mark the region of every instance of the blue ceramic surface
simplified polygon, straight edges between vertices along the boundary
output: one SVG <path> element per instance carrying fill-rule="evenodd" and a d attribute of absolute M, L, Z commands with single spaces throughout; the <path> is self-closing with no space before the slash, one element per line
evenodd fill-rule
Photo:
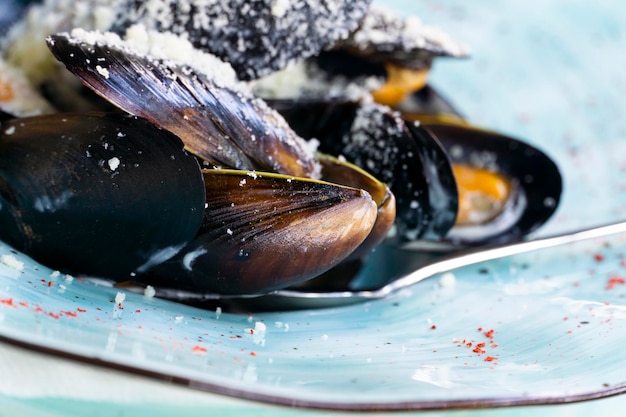
<path fill-rule="evenodd" d="M 452 413 L 443 409 L 459 407 L 452 415 L 526 416 L 528 407 L 498 407 L 475 411 L 473 406 L 485 407 L 579 401 L 626 392 L 626 352 L 622 346 L 626 330 L 625 242 L 621 235 L 469 267 L 456 272 L 454 278 L 436 277 L 385 300 L 340 308 L 278 313 L 239 314 L 202 310 L 127 292 L 77 278 L 68 279 L 0 245 L 0 300 L 0 337 L 12 345 L 2 344 L 0 399 L 4 411 L 29 415 L 170 415 L 175 411 L 187 415 L 240 415 L 305 416 L 315 413 L 308 408 L 371 410 L 409 410 L 440 409 L 419 415 L 440 416 Z M 556 217 L 538 232 L 539 236 L 625 218 L 626 120 L 626 70 L 624 7 L 619 1 L 550 0 L 543 3 L 446 0 L 386 2 L 391 8 L 420 16 L 425 23 L 435 24 L 472 47 L 471 59 L 437 61 L 430 80 L 474 123 L 527 140 L 552 155 L 564 172 L 565 192 Z M 615 414 L 626 405 L 625 395 L 569 405 L 532 407 L 551 415 Z M 44 355 L 10 347 L 15 343 L 30 346 Z"/>

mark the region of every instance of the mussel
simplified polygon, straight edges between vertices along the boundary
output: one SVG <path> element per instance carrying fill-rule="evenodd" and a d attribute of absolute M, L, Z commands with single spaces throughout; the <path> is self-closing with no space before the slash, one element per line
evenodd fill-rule
<path fill-rule="evenodd" d="M 520 239 L 535 230 L 552 216 L 559 202 L 562 184 L 558 168 L 546 154 L 520 140 L 473 126 L 463 118 L 459 111 L 426 82 L 426 76 L 436 57 L 466 57 L 465 49 L 437 31 L 416 25 L 405 18 L 371 7 L 359 29 L 348 38 L 305 62 L 303 66 L 263 79 L 255 85 L 256 91 L 281 112 L 300 136 L 320 139 L 320 150 L 345 157 L 390 184 L 398 202 L 397 229 L 400 241 L 419 241 L 455 249 L 469 245 Z M 299 85 L 286 94 L 277 85 L 291 78 L 299 79 Z M 380 79 L 379 85 L 368 81 L 372 77 Z M 477 186 L 469 178 L 479 178 Z M 369 115 L 362 118 L 354 116 L 360 113 Z M 371 101 L 387 106 L 375 106 Z M 388 122 L 373 122 L 384 118 Z"/>
<path fill-rule="evenodd" d="M 186 66 L 180 66 L 164 59 L 158 59 L 134 49 L 113 34 L 101 36 L 92 32 L 75 31 L 71 34 L 57 34 L 48 38 L 48 45 L 57 58 L 61 61 L 90 88 L 120 108 L 132 114 L 143 117 L 179 136 L 189 151 L 215 165 L 239 169 L 272 171 L 290 175 L 310 177 L 316 176 L 316 166 L 310 153 L 301 139 L 294 134 L 281 117 L 259 100 L 247 93 L 244 86 L 224 74 L 228 68 L 227 64 L 211 62 L 219 67 L 213 69 L 210 75 Z"/>
<path fill-rule="evenodd" d="M 319 139 L 321 151 L 335 155 L 341 155 L 388 184 L 397 201 L 396 224 L 396 234 L 401 240 L 432 239 L 441 239 L 454 224 L 458 205 L 456 185 L 448 158 L 441 146 L 430 133 L 418 126 L 401 118 L 398 114 L 383 106 L 343 100 L 297 100 L 269 100 L 270 104 L 280 111 L 297 133 L 304 137 Z"/>
<path fill-rule="evenodd" d="M 522 140 L 497 132 L 472 125 L 450 102 L 431 86 L 426 85 L 411 94 L 396 107 L 405 119 L 417 122 L 440 142 L 446 151 L 452 165 L 459 192 L 459 207 L 456 223 L 447 236 L 447 240 L 454 243 L 454 247 L 470 245 L 518 240 L 530 234 L 551 218 L 558 206 L 562 191 L 562 178 L 558 167 L 553 160 L 539 149 Z"/>
<path fill-rule="evenodd" d="M 205 170 L 204 175 L 207 186 L 207 207 L 201 228 L 196 239 L 173 258 L 149 270 L 143 279 L 160 286 L 188 289 L 207 293 L 230 294 L 251 294 L 267 292 L 285 287 L 287 283 L 293 285 L 319 275 L 337 264 L 353 252 L 370 233 L 377 216 L 377 207 L 368 193 L 360 189 L 341 187 L 334 184 L 275 174 L 252 172 L 242 179 L 240 170 Z"/>
<path fill-rule="evenodd" d="M 6 240 L 42 262 L 73 273 L 92 274 L 118 280 L 132 279 L 164 286 L 227 294 L 253 294 L 267 292 L 309 279 L 335 266 L 357 250 L 366 253 L 384 237 L 393 222 L 395 211 L 394 199 L 386 186 L 356 167 L 327 157 L 315 157 L 300 138 L 290 129 L 282 117 L 234 83 L 222 84 L 192 69 L 138 55 L 118 45 L 87 44 L 64 35 L 49 38 L 49 46 L 87 85 L 120 108 L 140 114 L 133 118 L 157 131 L 181 139 L 186 149 L 202 160 L 202 218 L 192 236 L 151 256 L 139 265 L 130 263 L 120 270 L 85 269 L 84 264 L 70 265 L 62 258 L 51 264 L 42 252 L 32 249 L 33 243 L 27 228 L 45 229 L 54 218 L 43 218 L 41 227 L 30 221 Z M 76 126 L 59 124 L 66 115 L 54 115 L 48 135 L 57 137 L 50 144 L 74 135 L 77 127 L 90 126 L 94 135 L 98 135 L 99 119 L 90 123 L 80 122 L 80 116 L 72 117 Z M 86 227 L 81 235 L 68 237 L 67 249 L 96 237 Z M 15 119 L 28 122 L 23 136 L 36 135 L 41 118 Z M 92 191 L 84 184 L 72 188 L 72 195 L 83 192 L 88 199 Z M 145 251 L 145 242 L 124 248 L 129 253 Z M 93 253 L 75 254 L 77 261 L 88 262 Z M 52 244 L 52 233 L 40 239 L 42 247 Z M 147 81 L 152 97 L 144 107 L 146 86 L 142 81 Z M 73 186 L 67 177 L 56 181 L 66 187 Z M 11 150 L 27 139 L 23 137 L 16 143 L 6 144 Z M 200 175 L 196 159 L 189 169 Z M 186 213 L 172 209 L 169 213 L 185 217 Z M 178 200 L 180 192 L 172 191 L 170 199 Z M 158 137 L 150 145 L 157 148 L 162 144 Z M 118 130 L 123 131 L 126 121 L 119 120 Z M 137 178 L 137 187 L 150 179 Z M 319 176 L 332 182 L 310 178 Z M 158 202 L 152 201 L 150 206 L 159 207 Z M 128 212 L 131 218 L 141 214 Z M 111 231 L 120 226 L 114 222 Z M 19 190 L 19 183 L 10 190 Z"/>
<path fill-rule="evenodd" d="M 397 228 L 400 239 L 406 241 L 421 240 L 454 242 L 456 246 L 514 240 L 524 237 L 546 222 L 557 209 L 562 189 L 562 180 L 558 167 L 545 153 L 521 140 L 488 130 L 475 127 L 457 117 L 432 117 L 424 123 L 414 123 L 406 116 L 372 104 L 334 100 L 284 100 L 269 100 L 280 111 L 299 134 L 305 137 L 319 138 L 321 150 L 338 155 L 343 155 L 352 162 L 367 169 L 376 176 L 388 182 L 398 201 Z M 366 114 L 369 122 L 384 116 L 388 123 L 378 123 L 362 126 L 356 117 L 360 111 Z"/>
<path fill-rule="evenodd" d="M 82 114 L 57 114 L 4 121 L 0 126 L 0 239 L 47 265 L 68 272 L 128 280 L 132 274 L 173 255 L 194 237 L 201 222 L 205 202 L 203 181 L 197 161 L 183 149 L 182 142 L 170 133 L 156 128 L 145 120 L 126 115 Z"/>
<path fill-rule="evenodd" d="M 119 8 L 120 14 L 111 30 L 120 33 L 138 22 L 152 30 L 185 35 L 197 48 L 208 51 L 230 63 L 242 80 L 254 79 L 285 67 L 292 63 L 316 54 L 338 40 L 345 38 L 356 29 L 369 7 L 370 0 L 335 1 L 331 0 L 317 0 L 282 2 L 271 0 L 256 0 L 221 2 L 209 2 L 202 0 L 191 0 L 182 8 L 178 0 L 162 0 L 157 3 L 128 0 Z"/>
<path fill-rule="evenodd" d="M 421 125 L 436 137 L 446 150 L 453 167 L 459 193 L 460 204 L 456 223 L 446 236 L 448 240 L 458 245 L 470 245 L 518 240 L 528 235 L 546 222 L 556 212 L 562 191 L 562 178 L 555 162 L 539 149 L 520 140 L 500 133 L 456 123 L 430 123 Z"/>
<path fill-rule="evenodd" d="M 318 275 L 339 263 L 361 245 L 370 234 L 378 216 L 378 206 L 367 191 L 318 180 L 264 172 L 218 169 L 201 169 L 197 160 L 183 149 L 182 143 L 177 137 L 141 118 L 116 114 L 57 114 L 11 120 L 2 124 L 0 139 L 0 238 L 46 265 L 68 273 L 102 277 L 120 281 L 132 279 L 165 286 L 220 293 L 261 293 L 291 285 Z"/>
<path fill-rule="evenodd" d="M 147 3 L 134 0 L 118 0 L 114 6 L 115 22 L 104 25 L 113 32 L 99 32 L 80 29 L 49 35 L 47 45 L 57 59 L 88 88 L 113 106 L 115 113 L 65 114 L 17 119 L 2 117 L 0 139 L 0 238 L 45 264 L 71 273 L 86 274 L 205 293 L 258 295 L 290 286 L 306 285 L 314 276 L 332 277 L 334 268 L 352 269 L 385 239 L 395 245 L 425 241 L 459 246 L 524 237 L 548 219 L 558 203 L 561 184 L 557 168 L 544 154 L 522 142 L 472 127 L 458 116 L 452 121 L 439 117 L 420 124 L 410 118 L 411 101 L 419 98 L 414 91 L 426 91 L 426 75 L 435 56 L 465 57 L 465 51 L 438 31 L 415 32 L 415 23 L 369 7 L 367 0 L 337 4 L 324 0 L 286 5 L 270 0 L 218 3 L 191 0 L 185 14 L 174 0 Z M 303 65 L 326 81 L 347 80 L 353 91 L 268 101 L 258 98 L 242 80 L 252 80 L 305 58 Z M 458 174 L 463 169 L 485 176 L 496 189 L 504 184 L 504 197 L 473 199 L 490 210 L 464 210 L 469 183 Z M 439 113 L 445 101 L 431 101 L 425 113 Z M 161 52 L 174 41 L 178 58 Z M 345 71 L 345 62 L 360 62 L 356 73 Z M 109 155 L 126 145 L 132 155 Z M 373 77 L 379 80 L 361 89 L 358 83 Z M 38 186 L 29 194 L 24 189 L 26 180 Z M 132 176 L 133 169 L 147 169 L 145 174 Z M 56 175 L 49 189 L 45 186 L 50 175 Z M 197 49 L 216 54 L 228 64 Z M 133 188 L 120 181 L 133 178 Z M 250 28 L 250 12 L 257 20 Z"/>

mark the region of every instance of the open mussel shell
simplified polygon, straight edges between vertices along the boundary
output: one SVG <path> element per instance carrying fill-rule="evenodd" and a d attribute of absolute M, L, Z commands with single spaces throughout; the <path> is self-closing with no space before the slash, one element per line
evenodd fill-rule
<path fill-rule="evenodd" d="M 516 240 L 524 237 L 544 224 L 555 213 L 560 200 L 562 189 L 562 179 L 559 169 L 552 159 L 536 147 L 514 138 L 498 133 L 466 125 L 456 124 L 424 124 L 424 128 L 433 134 L 442 144 L 447 151 L 453 165 L 465 165 L 497 174 L 510 182 L 510 194 L 500 212 L 496 217 L 482 223 L 473 225 L 456 225 L 447 235 L 445 239 L 457 245 L 465 245 L 502 242 Z"/>
<path fill-rule="evenodd" d="M 468 55 L 465 47 L 452 39 L 448 35 L 438 28 L 425 25 L 415 16 L 407 17 L 393 12 L 383 7 L 377 6 L 371 6 L 361 22 L 358 29 L 345 39 L 338 41 L 330 50 L 343 51 L 352 55 L 365 58 L 371 62 L 390 63 L 405 67 L 420 69 L 430 67 L 433 59 L 438 56 L 463 57 Z"/>
<path fill-rule="evenodd" d="M 103 114 L 56 114 L 11 120 L 2 123 L 0 133 L 0 239 L 45 265 L 68 273 L 90 275 L 121 280 L 173 255 L 194 237 L 201 223 L 204 200 L 203 180 L 197 159 L 185 152 L 179 139 L 142 119 L 125 115 Z"/>
<path fill-rule="evenodd" d="M 316 176 L 317 166 L 301 138 L 297 137 L 278 113 L 269 108 L 262 100 L 256 99 L 239 83 L 222 85 L 202 73 L 136 52 L 118 39 L 117 43 L 107 42 L 110 36 L 92 43 L 68 34 L 59 34 L 48 38 L 48 45 L 57 58 L 86 85 L 113 104 L 131 114 L 143 117 L 178 136 L 190 152 L 215 165 L 233 169 L 270 171 L 302 177 Z"/>
<path fill-rule="evenodd" d="M 271 100 L 270 104 L 277 108 L 297 133 L 306 138 L 317 138 L 320 142 L 320 151 L 330 154 L 342 155 L 351 162 L 361 167 L 389 186 L 396 199 L 396 219 L 397 235 L 400 240 L 441 239 L 454 224 L 458 205 L 456 185 L 447 155 L 438 142 L 429 132 L 411 122 L 406 121 L 384 106 L 348 101 Z"/>
<path fill-rule="evenodd" d="M 192 242 L 173 258 L 147 271 L 139 280 L 160 287 L 188 289 L 198 292 L 226 294 L 254 294 L 265 293 L 299 283 L 318 275 L 338 264 L 357 248 L 370 234 L 377 217 L 377 206 L 368 193 L 362 190 L 325 182 L 276 174 L 231 170 L 212 169 L 203 171 L 206 186 L 207 204 L 200 232 Z"/>
<path fill-rule="evenodd" d="M 313 55 L 338 40 L 345 38 L 356 28 L 368 9 L 371 0 L 354 0 L 348 1 L 316 0 L 280 2 L 273 0 L 220 1 L 189 0 L 184 3 L 189 7 L 181 7 L 178 0 L 142 1 L 128 0 L 126 9 L 120 15 L 114 29 L 119 32 L 136 23 L 140 23 L 151 29 L 183 35 L 197 47 L 213 54 L 230 63 L 235 68 L 240 79 L 245 80 L 254 79 L 285 67 L 289 64 Z"/>
<path fill-rule="evenodd" d="M 393 108 L 400 111 L 403 117 L 409 120 L 419 122 L 423 124 L 456 124 L 467 125 L 469 124 L 461 113 L 451 102 L 432 86 L 427 84 L 420 89 L 412 93 L 403 101 Z"/>

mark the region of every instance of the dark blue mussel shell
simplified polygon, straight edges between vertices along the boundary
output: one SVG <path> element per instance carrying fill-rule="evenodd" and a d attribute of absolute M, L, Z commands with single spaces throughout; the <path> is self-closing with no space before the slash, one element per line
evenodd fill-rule
<path fill-rule="evenodd" d="M 56 114 L 3 121 L 0 128 L 0 239 L 48 266 L 68 273 L 90 275 L 120 280 L 127 280 L 134 274 L 172 256 L 195 236 L 200 226 L 205 201 L 204 184 L 198 162 L 185 151 L 179 139 L 142 119 L 126 115 L 110 114 Z"/>

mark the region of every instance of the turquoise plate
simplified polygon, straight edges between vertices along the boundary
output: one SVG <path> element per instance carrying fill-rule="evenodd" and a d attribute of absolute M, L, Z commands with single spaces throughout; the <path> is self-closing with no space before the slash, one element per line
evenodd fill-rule
<path fill-rule="evenodd" d="M 113 288 L 103 282 L 61 276 L 0 244 L 0 334 L 2 357 L 21 362 L 0 361 L 0 399 L 22 413 L 36 409 L 42 415 L 63 415 L 58 410 L 91 413 L 96 405 L 148 415 L 167 415 L 167 410 L 252 412 L 258 415 L 308 415 L 307 409 L 388 411 L 487 407 L 574 402 L 625 393 L 626 350 L 621 347 L 626 333 L 626 243 L 621 235 L 473 266 L 414 286 L 390 298 L 352 306 L 292 312 L 239 314 L 194 308 Z M 494 5 L 487 1 L 427 0 L 419 2 L 394 0 L 388 6 L 420 16 L 425 23 L 436 24 L 473 48 L 471 60 L 437 62 L 430 82 L 453 101 L 471 122 L 525 139 L 551 154 L 563 170 L 566 191 L 556 217 L 538 233 L 543 235 L 625 219 L 626 121 L 625 23 L 618 18 L 624 7 L 616 0 L 593 4 L 579 0 L 552 0 L 539 5 L 508 0 Z M 603 413 L 623 407 L 625 396 L 596 403 Z M 513 415 L 521 408 L 490 409 L 490 415 Z M 59 382 L 61 373 L 77 376 L 68 387 Z M 559 408 L 570 415 L 589 408 Z M 301 408 L 268 407 L 268 403 Z M 45 353 L 36 355 L 13 346 Z"/>

